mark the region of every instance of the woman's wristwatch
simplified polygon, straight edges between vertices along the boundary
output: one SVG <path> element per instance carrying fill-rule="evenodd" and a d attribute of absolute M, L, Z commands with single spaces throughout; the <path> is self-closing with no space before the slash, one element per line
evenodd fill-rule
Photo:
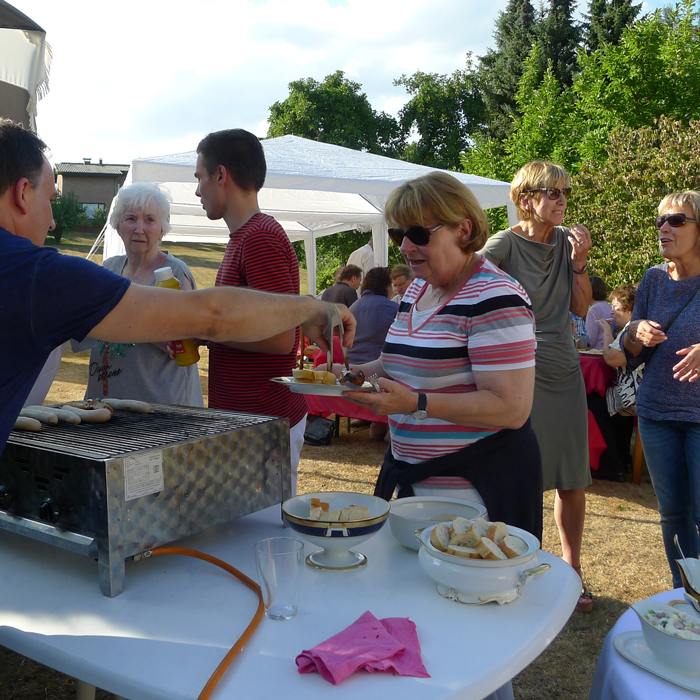
<path fill-rule="evenodd" d="M 427 395 L 424 393 L 418 393 L 418 402 L 416 410 L 411 413 L 412 417 L 417 420 L 424 420 L 428 417 L 427 408 Z"/>

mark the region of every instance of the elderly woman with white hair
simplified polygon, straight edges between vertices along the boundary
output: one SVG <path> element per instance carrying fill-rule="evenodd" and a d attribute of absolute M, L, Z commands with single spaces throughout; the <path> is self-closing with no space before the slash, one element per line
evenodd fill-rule
<path fill-rule="evenodd" d="M 74 351 L 90 348 L 91 352 L 86 398 L 98 399 L 103 397 L 134 399 L 157 403 L 197 406 L 203 407 L 204 403 L 197 364 L 182 368 L 169 356 L 166 343 L 119 344 L 92 340 L 79 345 L 73 342 Z M 155 269 L 170 267 L 183 290 L 196 290 L 196 283 L 187 265 L 159 247 L 162 238 L 170 229 L 169 221 L 170 205 L 168 198 L 154 183 L 137 183 L 122 188 L 118 194 L 109 218 L 109 223 L 118 233 L 124 243 L 126 254 L 107 258 L 102 266 L 143 286 L 155 286 Z"/>

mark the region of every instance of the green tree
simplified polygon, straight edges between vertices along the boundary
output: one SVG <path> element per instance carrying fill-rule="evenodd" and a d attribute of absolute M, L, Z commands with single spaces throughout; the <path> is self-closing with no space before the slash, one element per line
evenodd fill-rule
<path fill-rule="evenodd" d="M 410 161 L 444 169 L 460 169 L 460 154 L 468 148 L 471 135 L 481 128 L 484 113 L 483 104 L 470 54 L 467 54 L 467 69 L 454 72 L 451 76 L 417 72 L 410 76 L 402 75 L 393 85 L 403 86 L 412 98 L 400 111 L 399 122 L 404 133 L 416 132 L 418 139 L 406 147 L 402 157 Z"/>
<path fill-rule="evenodd" d="M 602 162 L 605 158 L 608 135 L 616 128 L 625 127 L 633 129 L 651 125 L 662 116 L 686 123 L 700 117 L 700 43 L 698 39 L 698 23 L 697 0 L 682 0 L 673 8 L 669 8 L 664 12 L 658 11 L 624 30 L 622 39 L 618 45 L 607 44 L 589 55 L 582 54 L 579 58 L 581 71 L 574 84 L 577 120 L 582 127 L 579 149 L 583 160 Z"/>
<path fill-rule="evenodd" d="M 585 16 L 583 28 L 585 36 L 585 44 L 589 52 L 597 50 L 605 44 L 619 44 L 625 28 L 634 23 L 638 16 L 641 9 L 641 4 L 633 5 L 631 0 L 590 0 L 589 14 Z"/>
<path fill-rule="evenodd" d="M 57 243 L 61 240 L 63 233 L 78 226 L 85 211 L 85 207 L 80 203 L 76 194 L 72 191 L 58 197 L 52 203 L 52 208 L 54 220 L 56 226 L 52 234 Z"/>
<path fill-rule="evenodd" d="M 591 266 L 610 286 L 639 281 L 647 268 L 662 261 L 658 248 L 658 235 L 653 224 L 659 202 L 666 194 L 697 188 L 700 181 L 700 121 L 694 120 L 687 124 L 663 117 L 653 125 L 632 129 L 623 126 L 612 133 L 605 148 L 606 157 L 602 165 L 595 161 L 586 162 L 573 180 L 574 191 L 569 203 L 567 218 L 569 222 L 586 224 L 591 230 L 594 244 L 589 257 Z"/>
<path fill-rule="evenodd" d="M 488 50 L 486 55 L 480 57 L 479 77 L 485 108 L 485 118 L 488 135 L 493 138 L 503 140 L 511 133 L 513 127 L 512 120 L 518 112 L 516 101 L 518 85 L 523 74 L 525 61 L 537 39 L 539 18 L 529 0 L 510 0 L 505 11 L 499 13 L 493 37 L 495 48 Z"/>
<path fill-rule="evenodd" d="M 542 49 L 542 73 L 550 65 L 553 73 L 560 85 L 568 87 L 572 84 L 577 68 L 577 50 L 581 41 L 581 29 L 579 25 L 573 18 L 573 14 L 576 4 L 575 0 L 549 0 L 549 7 L 544 17 L 539 34 L 539 39 Z"/>
<path fill-rule="evenodd" d="M 403 133 L 395 119 L 386 113 L 373 110 L 365 93 L 361 92 L 361 84 L 345 78 L 343 71 L 339 70 L 319 82 L 310 77 L 289 83 L 290 95 L 283 101 L 274 103 L 270 108 L 268 138 L 291 134 L 319 141 L 390 156 L 395 155 L 403 149 L 404 143 Z"/>

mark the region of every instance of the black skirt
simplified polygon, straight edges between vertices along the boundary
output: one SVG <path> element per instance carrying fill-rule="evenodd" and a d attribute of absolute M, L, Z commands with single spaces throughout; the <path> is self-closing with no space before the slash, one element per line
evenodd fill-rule
<path fill-rule="evenodd" d="M 431 476 L 459 476 L 472 483 L 482 498 L 492 521 L 500 521 L 528 531 L 541 541 L 543 518 L 543 483 L 541 457 L 537 439 L 528 419 L 521 428 L 514 430 L 504 429 L 454 453 L 417 464 L 412 464 L 394 459 L 390 446 L 387 450 L 375 488 L 374 495 L 390 500 L 398 486 L 398 498 L 414 496 L 412 485 Z"/>

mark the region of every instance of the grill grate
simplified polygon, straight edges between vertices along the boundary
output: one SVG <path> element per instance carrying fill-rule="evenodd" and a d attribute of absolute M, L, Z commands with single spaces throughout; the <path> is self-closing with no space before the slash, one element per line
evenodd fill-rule
<path fill-rule="evenodd" d="M 183 442 L 204 438 L 263 423 L 274 418 L 263 416 L 208 409 L 153 404 L 154 414 L 138 414 L 117 410 L 109 422 L 98 424 L 81 423 L 77 425 L 62 423 L 52 426 L 43 425 L 41 432 L 12 431 L 7 443 L 49 450 L 58 453 L 77 455 L 98 460 L 111 459 L 141 450 L 158 449 Z"/>

